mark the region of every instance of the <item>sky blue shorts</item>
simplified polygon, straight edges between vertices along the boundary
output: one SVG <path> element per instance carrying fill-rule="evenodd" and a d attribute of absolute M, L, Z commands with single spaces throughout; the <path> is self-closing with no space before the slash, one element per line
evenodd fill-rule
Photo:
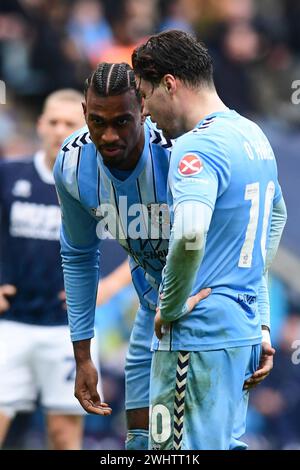
<path fill-rule="evenodd" d="M 239 440 L 245 431 L 245 424 L 248 401 L 248 392 L 243 391 L 244 381 L 252 375 L 259 365 L 261 345 L 256 345 L 200 352 L 158 351 L 153 352 L 150 393 L 151 404 L 150 421 L 150 448 L 158 450 L 162 449 L 208 450 L 234 450 L 247 448 L 246 444 Z"/>
<path fill-rule="evenodd" d="M 151 348 L 152 339 L 154 331 L 154 322 L 155 312 L 150 310 L 145 310 L 140 308 L 137 313 L 130 339 L 129 349 L 127 354 L 125 372 L 125 394 L 126 410 L 149 407 L 149 399 L 150 377 L 152 355 Z"/>

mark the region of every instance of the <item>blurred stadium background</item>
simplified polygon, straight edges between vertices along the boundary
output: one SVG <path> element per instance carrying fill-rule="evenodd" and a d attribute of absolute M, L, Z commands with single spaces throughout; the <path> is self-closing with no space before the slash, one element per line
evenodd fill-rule
<path fill-rule="evenodd" d="M 95 65 L 102 60 L 113 62 L 130 61 L 131 49 L 150 34 L 167 29 L 176 28 L 193 32 L 207 43 L 215 61 L 215 77 L 219 93 L 227 105 L 258 121 L 270 139 L 277 157 L 280 179 L 288 209 L 288 220 L 280 250 L 273 268 L 270 284 L 272 315 L 272 338 L 277 351 L 273 373 L 252 395 L 248 418 L 247 440 L 251 449 L 300 449 L 300 354 L 296 353 L 300 346 L 300 232 L 299 228 L 300 146 L 300 105 L 292 102 L 293 82 L 300 79 L 300 2 L 295 0 L 13 0 L 0 0 L 0 79 L 6 84 L 6 104 L 0 104 L 0 158 L 15 158 L 21 155 L 30 154 L 38 148 L 35 131 L 35 122 L 45 97 L 54 90 L 67 87 L 82 90 L 83 82 Z M 97 328 L 101 341 L 100 355 L 102 364 L 105 398 L 115 411 L 110 418 L 87 416 L 84 445 L 85 449 L 122 449 L 125 431 L 124 412 L 124 359 L 137 301 L 131 285 L 97 312 Z M 17 417 L 6 441 L 7 448 L 45 448 L 42 414 L 39 409 L 32 415 L 21 415 Z M 103 276 L 124 259 L 124 254 L 111 240 L 103 246 Z"/>

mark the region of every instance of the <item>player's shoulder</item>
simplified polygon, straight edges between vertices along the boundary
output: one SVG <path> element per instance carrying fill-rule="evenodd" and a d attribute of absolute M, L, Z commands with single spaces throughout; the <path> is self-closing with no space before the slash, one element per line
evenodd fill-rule
<path fill-rule="evenodd" d="M 227 155 L 228 139 L 228 134 L 225 129 L 223 120 L 218 116 L 213 116 L 208 117 L 203 120 L 194 128 L 190 131 L 184 134 L 177 139 L 172 152 L 173 156 L 177 154 L 181 155 L 188 152 L 196 152 L 200 154 L 211 155 L 209 154 Z"/>
<path fill-rule="evenodd" d="M 182 150 L 182 148 L 189 148 L 196 146 L 204 152 L 213 152 L 223 154 L 223 155 L 230 154 L 230 149 L 232 144 L 238 137 L 245 136 L 250 128 L 262 132 L 256 124 L 232 109 L 226 109 L 226 110 L 214 113 L 213 113 L 205 118 L 191 130 L 177 139 L 175 148 Z"/>
<path fill-rule="evenodd" d="M 67 153 L 71 152 L 77 149 L 77 150 L 85 146 L 92 144 L 88 128 L 87 126 L 84 126 L 66 138 L 62 145 L 62 149 L 61 147 L 62 152 Z"/>
<path fill-rule="evenodd" d="M 71 170 L 76 169 L 83 154 L 88 153 L 90 149 L 94 152 L 95 148 L 93 143 L 90 137 L 89 131 L 87 126 L 84 126 L 66 138 L 62 145 L 61 149 L 55 163 L 54 170 L 54 175 L 56 179 L 59 174 L 64 180 L 64 175 L 69 175 L 75 173 Z"/>
<path fill-rule="evenodd" d="M 168 138 L 163 134 L 162 130 L 158 129 L 155 123 L 148 117 L 147 117 L 144 124 L 145 132 L 149 133 L 149 140 L 151 145 L 155 147 L 156 146 L 158 146 L 169 151 L 171 151 L 173 147 L 175 141 Z"/>
<path fill-rule="evenodd" d="M 33 155 L 29 155 L 31 156 L 18 157 L 20 158 L 12 159 L 4 159 L 0 161 L 0 170 L 1 174 L 7 174 L 11 173 L 16 175 L 26 169 L 30 169 L 33 165 L 34 158 Z"/>

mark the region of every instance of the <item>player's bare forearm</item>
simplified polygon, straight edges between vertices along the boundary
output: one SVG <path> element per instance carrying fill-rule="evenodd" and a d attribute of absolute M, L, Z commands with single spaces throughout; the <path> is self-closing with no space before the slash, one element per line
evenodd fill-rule
<path fill-rule="evenodd" d="M 85 340 L 74 341 L 73 344 L 74 355 L 77 366 L 87 361 L 91 360 L 90 347 L 91 339 L 83 339 Z"/>
<path fill-rule="evenodd" d="M 112 410 L 106 403 L 102 402 L 101 398 L 97 390 L 98 378 L 98 372 L 92 361 L 90 353 L 90 339 L 84 340 L 74 342 L 73 345 L 76 364 L 75 392 L 75 396 L 78 400 L 86 412 L 105 416 L 111 414 Z"/>

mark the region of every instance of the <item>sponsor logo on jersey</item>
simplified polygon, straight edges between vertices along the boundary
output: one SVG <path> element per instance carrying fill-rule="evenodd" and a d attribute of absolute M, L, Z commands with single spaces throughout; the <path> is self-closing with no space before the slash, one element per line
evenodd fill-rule
<path fill-rule="evenodd" d="M 245 303 L 249 305 L 251 305 L 257 302 L 257 296 L 253 296 L 246 294 L 238 294 L 238 302 L 241 303 Z"/>
<path fill-rule="evenodd" d="M 192 176 L 199 174 L 203 169 L 203 164 L 199 156 L 195 154 L 191 153 L 189 153 L 184 156 L 180 161 L 178 167 L 178 171 L 180 175 L 185 177 Z"/>
<path fill-rule="evenodd" d="M 22 179 L 18 180 L 17 180 L 14 185 L 12 191 L 13 196 L 17 197 L 28 198 L 31 196 L 32 190 L 32 186 L 30 181 Z"/>
<path fill-rule="evenodd" d="M 60 237 L 60 223 L 61 225 L 60 208 L 56 205 L 48 205 L 25 202 L 15 201 L 11 207 L 9 232 L 12 237 L 18 237 L 35 239 L 53 241 L 58 241 Z"/>
<path fill-rule="evenodd" d="M 170 216 L 168 204 L 164 203 L 151 203 L 147 204 L 147 209 L 150 221 L 156 228 L 158 228 L 164 225 L 169 226 L 170 222 Z"/>

